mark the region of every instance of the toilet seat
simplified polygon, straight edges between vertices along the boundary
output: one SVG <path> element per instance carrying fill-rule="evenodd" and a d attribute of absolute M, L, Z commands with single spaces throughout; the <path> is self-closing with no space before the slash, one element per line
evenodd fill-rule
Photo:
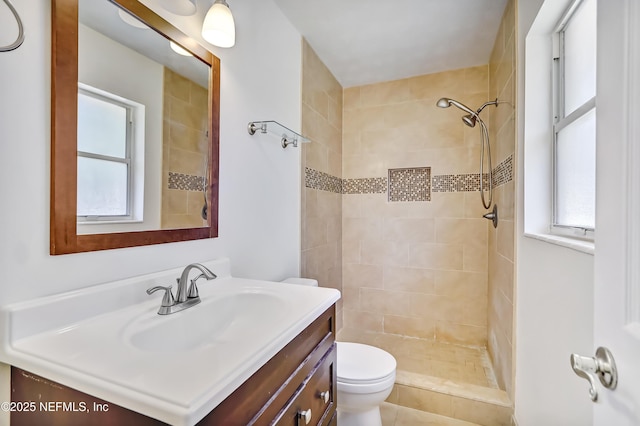
<path fill-rule="evenodd" d="M 353 393 L 370 393 L 377 392 L 392 386 L 395 381 L 396 360 L 392 355 L 381 349 L 371 346 L 362 344 L 347 342 L 337 342 L 337 379 L 338 389 Z"/>

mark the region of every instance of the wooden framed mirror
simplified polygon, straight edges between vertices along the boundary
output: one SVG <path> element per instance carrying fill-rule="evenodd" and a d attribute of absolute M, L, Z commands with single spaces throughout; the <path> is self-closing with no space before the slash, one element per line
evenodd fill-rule
<path fill-rule="evenodd" d="M 52 0 L 52 81 L 50 253 L 54 255 L 147 245 L 217 237 L 218 227 L 219 116 L 220 62 L 218 58 L 137 0 Z M 149 74 L 139 74 L 144 67 L 136 64 L 127 71 L 128 58 L 110 56 L 114 50 L 141 57 L 140 61 L 151 64 Z M 121 92 L 106 77 L 140 91 L 146 84 L 145 94 Z M 147 52 L 129 42 L 156 37 Z M 88 23 L 81 20 L 110 18 L 117 28 L 109 30 L 109 22 Z M 125 34 L 137 27 L 144 36 Z M 112 153 L 115 145 L 123 155 Z M 98 146 L 95 151 L 86 146 Z"/>

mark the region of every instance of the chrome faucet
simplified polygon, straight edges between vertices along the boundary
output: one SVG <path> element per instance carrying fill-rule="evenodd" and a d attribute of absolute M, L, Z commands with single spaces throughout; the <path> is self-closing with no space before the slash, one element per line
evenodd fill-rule
<path fill-rule="evenodd" d="M 216 275 L 206 267 L 197 263 L 186 266 L 179 279 L 176 279 L 178 286 L 175 299 L 172 292 L 172 286 L 158 286 L 147 289 L 147 294 L 151 294 L 159 290 L 164 290 L 165 292 L 158 314 L 163 315 L 171 314 L 189 308 L 201 302 L 196 283 L 198 279 L 203 277 L 209 280 L 215 279 Z M 187 283 L 190 270 L 196 268 L 202 273 L 191 280 L 191 285 L 187 288 Z"/>

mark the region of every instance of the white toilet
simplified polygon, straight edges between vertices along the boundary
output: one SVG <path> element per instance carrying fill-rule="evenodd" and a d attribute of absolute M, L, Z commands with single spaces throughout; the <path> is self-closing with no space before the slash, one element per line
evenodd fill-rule
<path fill-rule="evenodd" d="M 396 360 L 391 354 L 379 348 L 363 344 L 346 342 L 337 342 L 337 354 L 338 424 L 342 426 L 381 426 L 380 405 L 391 393 L 395 381 L 396 371 Z M 317 286 L 317 280 L 301 278 L 290 278 L 283 281 L 288 283 Z"/>

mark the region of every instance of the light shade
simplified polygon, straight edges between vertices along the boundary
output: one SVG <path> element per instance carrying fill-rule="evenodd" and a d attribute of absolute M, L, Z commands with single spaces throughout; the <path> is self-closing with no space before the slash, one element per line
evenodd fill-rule
<path fill-rule="evenodd" d="M 133 16 L 121 9 L 118 9 L 118 14 L 121 19 L 126 23 L 136 28 L 145 29 L 149 29 L 149 27 L 145 24 Z"/>
<path fill-rule="evenodd" d="M 179 45 L 172 41 L 170 41 L 170 48 L 176 53 L 183 56 L 193 56 L 191 52 L 188 51 Z"/>
<path fill-rule="evenodd" d="M 235 25 L 233 17 L 228 4 L 223 0 L 216 0 L 207 13 L 203 23 L 202 36 L 206 41 L 216 46 L 226 48 L 234 46 L 235 42 Z"/>

